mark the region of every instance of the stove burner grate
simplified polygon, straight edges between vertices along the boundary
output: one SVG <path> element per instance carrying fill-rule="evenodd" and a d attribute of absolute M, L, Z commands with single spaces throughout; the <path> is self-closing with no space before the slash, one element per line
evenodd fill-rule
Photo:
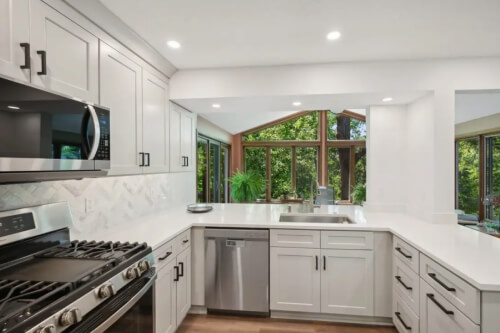
<path fill-rule="evenodd" d="M 128 258 L 134 254 L 144 249 L 144 245 L 137 243 L 104 242 L 104 241 L 99 242 L 93 241 L 74 241 L 68 244 L 55 247 L 44 252 L 41 256 L 46 257 L 80 258 L 85 259 L 101 259 L 106 260 L 115 259 L 120 262 Z"/>

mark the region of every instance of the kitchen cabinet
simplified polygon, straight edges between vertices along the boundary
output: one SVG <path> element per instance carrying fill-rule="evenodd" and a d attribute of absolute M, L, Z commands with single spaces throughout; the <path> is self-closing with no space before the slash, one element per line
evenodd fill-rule
<path fill-rule="evenodd" d="M 29 2 L 30 0 L 0 0 L 0 74 L 11 78 L 25 82 L 30 82 L 30 71 L 29 67 L 30 59 L 30 51 L 28 47 L 30 40 Z"/>
<path fill-rule="evenodd" d="M 30 36 L 32 60 L 31 81 L 34 85 L 70 96 L 98 104 L 99 90 L 98 74 L 99 44 L 99 39 L 40 0 L 32 0 L 30 16 L 31 25 Z"/>
<path fill-rule="evenodd" d="M 321 301 L 320 278 L 321 274 L 319 264 L 321 253 L 319 249 L 299 248 L 289 248 L 271 247 L 270 252 L 270 306 L 271 310 L 310 312 L 321 312 Z"/>
<path fill-rule="evenodd" d="M 190 112 L 174 103 L 170 103 L 170 171 L 177 172 L 194 171 L 196 162 L 195 156 L 196 128 L 196 115 Z"/>
<path fill-rule="evenodd" d="M 177 300 L 176 307 L 177 323 L 180 324 L 185 317 L 189 311 L 191 307 L 191 252 L 190 248 L 177 255 L 177 264 L 179 272 L 178 276 L 178 280 L 176 284 L 176 288 Z"/>
<path fill-rule="evenodd" d="M 168 128 L 169 117 L 168 112 L 168 100 L 169 96 L 167 84 L 145 70 L 143 70 L 143 84 L 142 82 L 143 94 L 142 98 L 143 104 L 142 116 L 143 134 L 143 146 L 142 150 L 145 154 L 146 161 L 146 165 L 143 169 L 143 173 L 156 173 L 169 171 L 168 154 L 169 151 Z"/>
<path fill-rule="evenodd" d="M 176 261 L 173 260 L 160 269 L 159 268 L 158 277 L 155 286 L 155 310 L 157 314 L 155 324 L 155 332 L 160 333 L 172 333 L 176 331 L 176 281 L 174 283 L 176 270 Z"/>
<path fill-rule="evenodd" d="M 374 293 L 373 286 L 373 251 L 347 250 L 327 250 L 321 249 L 322 260 L 321 281 L 321 312 L 350 315 L 364 315 L 369 316 L 373 315 L 373 297 Z"/>
<path fill-rule="evenodd" d="M 111 109 L 111 167 L 110 174 L 114 175 L 121 174 L 138 174 L 142 172 L 141 167 L 142 162 L 140 153 L 142 151 L 142 70 L 140 66 L 101 41 L 100 48 L 100 103 Z"/>

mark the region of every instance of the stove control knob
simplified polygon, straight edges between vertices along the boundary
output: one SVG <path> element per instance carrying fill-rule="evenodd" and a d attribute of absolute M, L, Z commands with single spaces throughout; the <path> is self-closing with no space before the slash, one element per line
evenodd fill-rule
<path fill-rule="evenodd" d="M 141 275 L 141 272 L 139 268 L 137 267 L 132 267 L 127 270 L 125 274 L 125 277 L 130 280 L 135 279 Z"/>
<path fill-rule="evenodd" d="M 113 284 L 107 284 L 100 287 L 97 292 L 98 297 L 102 299 L 105 299 L 116 294 L 116 290 Z"/>
<path fill-rule="evenodd" d="M 141 261 L 138 265 L 139 269 L 143 272 L 149 270 L 151 267 L 151 262 L 150 264 L 149 260 L 143 260 L 145 261 Z"/>
<path fill-rule="evenodd" d="M 70 326 L 80 322 L 82 320 L 82 316 L 80 310 L 77 308 L 73 308 L 63 312 L 60 317 L 59 320 L 60 325 L 65 326 Z"/>
<path fill-rule="evenodd" d="M 35 332 L 36 333 L 55 333 L 56 331 L 56 329 L 54 325 L 52 324 L 46 326 L 38 328 Z"/>

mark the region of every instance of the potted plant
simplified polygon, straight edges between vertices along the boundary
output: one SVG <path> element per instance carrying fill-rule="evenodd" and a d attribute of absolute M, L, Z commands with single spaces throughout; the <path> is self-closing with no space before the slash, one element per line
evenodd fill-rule
<path fill-rule="evenodd" d="M 354 185 L 352 191 L 352 200 L 354 204 L 358 205 L 362 205 L 365 200 L 366 202 L 366 184 L 357 183 L 359 184 Z"/>
<path fill-rule="evenodd" d="M 231 197 L 235 202 L 242 203 L 247 202 L 251 202 L 258 198 L 263 189 L 265 185 L 265 181 L 261 176 L 256 173 L 251 171 L 246 173 L 241 172 L 237 170 L 232 177 L 227 180 L 231 183 Z"/>

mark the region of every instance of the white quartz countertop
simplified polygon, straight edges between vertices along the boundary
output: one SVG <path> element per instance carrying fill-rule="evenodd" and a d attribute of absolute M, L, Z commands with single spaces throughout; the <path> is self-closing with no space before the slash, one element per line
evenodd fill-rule
<path fill-rule="evenodd" d="M 287 223 L 279 222 L 280 213 L 287 213 L 287 205 L 257 204 L 214 204 L 214 210 L 208 213 L 196 214 L 187 212 L 185 206 L 139 219 L 115 228 L 103 230 L 96 230 L 90 234 L 81 235 L 72 233 L 72 237 L 100 240 L 147 242 L 154 249 L 193 226 L 245 228 L 270 228 L 334 230 L 388 231 L 399 237 L 462 278 L 477 288 L 484 291 L 500 291 L 500 239 L 457 225 L 434 224 L 403 214 L 365 214 L 360 206 L 323 206 L 314 210 L 318 214 L 340 214 L 349 216 L 356 224 L 302 223 Z"/>

